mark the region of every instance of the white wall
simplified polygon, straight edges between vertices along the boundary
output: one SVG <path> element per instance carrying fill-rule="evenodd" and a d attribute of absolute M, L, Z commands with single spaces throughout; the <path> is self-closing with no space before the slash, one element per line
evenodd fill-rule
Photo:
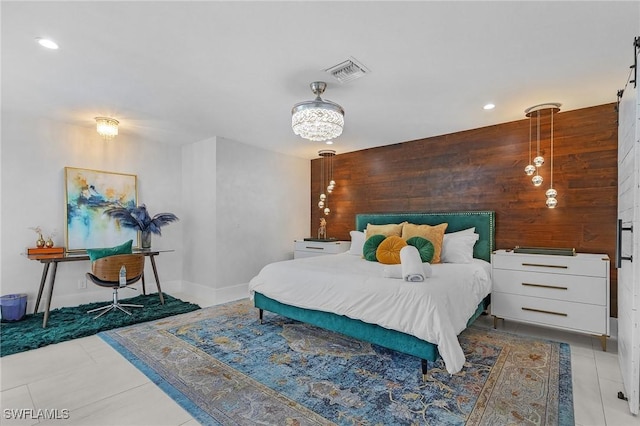
<path fill-rule="evenodd" d="M 216 233 L 216 138 L 212 138 L 184 146 L 182 150 L 182 199 L 187 211 L 185 213 L 185 225 L 183 238 L 184 246 L 184 257 L 182 274 L 184 291 L 197 295 L 199 299 L 214 297 L 214 275 L 217 268 Z"/>
<path fill-rule="evenodd" d="M 46 234 L 57 228 L 56 245 L 64 245 L 65 220 L 64 215 L 64 166 L 137 174 L 138 181 L 138 201 L 146 204 L 152 214 L 167 210 L 182 218 L 184 210 L 181 201 L 181 175 L 180 148 L 142 140 L 125 132 L 112 141 L 105 142 L 97 135 L 93 126 L 81 127 L 21 114 L 2 113 L 2 181 L 2 218 L 0 289 L 2 294 L 27 293 L 29 297 L 28 311 L 32 309 L 36 298 L 43 265 L 22 255 L 26 247 L 34 247 L 37 235 L 28 227 L 41 226 Z M 52 307 L 75 305 L 86 302 L 111 299 L 110 292 L 89 283 L 86 289 L 78 289 L 78 280 L 84 280 L 89 266 L 88 262 L 60 263 L 57 274 Z M 180 283 L 182 267 L 182 235 L 183 221 L 163 227 L 163 236 L 153 236 L 153 248 L 173 248 L 175 252 L 161 255 L 157 262 L 162 284 Z M 147 290 L 155 290 L 155 284 L 153 278 L 147 280 Z M 148 264 L 146 277 L 154 277 Z M 128 290 L 123 295 L 132 297 L 136 292 Z"/>
<path fill-rule="evenodd" d="M 274 261 L 292 258 L 293 240 L 306 235 L 310 216 L 309 197 L 310 161 L 277 153 L 223 138 L 219 137 L 183 147 L 183 197 L 186 205 L 193 206 L 193 211 L 189 215 L 189 229 L 185 229 L 185 255 L 183 277 L 183 290 L 216 303 L 247 296 L 247 283 L 265 265 Z"/>
<path fill-rule="evenodd" d="M 163 291 L 187 293 L 217 303 L 247 296 L 247 282 L 267 263 L 292 257 L 293 239 L 307 236 L 310 213 L 309 199 L 310 161 L 273 152 L 222 138 L 212 138 L 181 147 L 143 140 L 121 128 L 121 133 L 114 141 L 105 142 L 95 132 L 94 126 L 81 127 L 22 114 L 2 112 L 1 137 L 1 193 L 0 294 L 27 293 L 29 297 L 28 311 L 33 310 L 43 266 L 21 255 L 27 246 L 34 246 L 37 235 L 27 228 L 40 225 L 48 232 L 57 229 L 56 245 L 64 245 L 64 166 L 134 174 L 138 176 L 138 201 L 146 204 L 152 214 L 163 212 L 174 212 L 181 220 L 162 228 L 163 237 L 153 236 L 153 248 L 175 250 L 159 256 L 157 263 Z M 89 283 L 86 289 L 77 288 L 89 267 L 89 262 L 60 263 L 57 275 L 52 308 L 110 299 L 111 293 Z M 152 272 L 147 264 L 147 291 L 156 291 Z M 123 296 L 134 296 L 134 291 L 126 291 Z"/>
<path fill-rule="evenodd" d="M 280 154 L 218 137 L 217 164 L 217 201 L 216 205 L 218 266 L 216 277 L 219 283 L 229 284 L 246 283 L 265 265 L 275 261 L 293 258 L 294 239 L 307 236 L 310 213 L 310 161 Z"/>

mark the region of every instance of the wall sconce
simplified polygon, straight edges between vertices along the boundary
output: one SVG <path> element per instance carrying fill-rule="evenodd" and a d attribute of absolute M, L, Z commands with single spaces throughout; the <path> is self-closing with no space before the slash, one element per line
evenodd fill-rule
<path fill-rule="evenodd" d="M 549 118 L 550 161 L 550 185 L 545 195 L 547 196 L 546 204 L 548 208 L 555 208 L 558 202 L 556 197 L 558 193 L 553 187 L 553 172 L 554 150 L 554 114 L 560 111 L 561 103 L 545 103 L 530 107 L 525 110 L 525 114 L 529 119 L 529 160 L 528 164 L 525 168 L 525 174 L 528 176 L 533 176 L 531 180 L 534 186 L 539 187 L 543 182 L 543 178 L 538 171 L 545 161 L 540 152 L 541 134 L 541 122 L 543 119 L 543 112 L 547 113 Z M 532 160 L 532 126 L 534 115 L 536 120 L 536 157 Z"/>
<path fill-rule="evenodd" d="M 320 173 L 321 193 L 319 197 L 318 207 L 327 215 L 331 212 L 328 206 L 328 194 L 332 193 L 335 187 L 335 182 L 333 179 L 333 158 L 336 154 L 336 150 L 320 150 L 318 153 L 321 158 L 320 169 L 321 167 Z"/>
<path fill-rule="evenodd" d="M 110 140 L 118 135 L 118 126 L 119 122 L 113 118 L 103 117 L 95 117 L 97 125 L 97 133 L 101 136 L 106 140 Z"/>

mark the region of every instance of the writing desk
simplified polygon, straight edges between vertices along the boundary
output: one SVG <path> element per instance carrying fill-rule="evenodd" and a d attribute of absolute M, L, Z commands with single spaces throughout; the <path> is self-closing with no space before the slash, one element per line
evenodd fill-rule
<path fill-rule="evenodd" d="M 43 328 L 46 328 L 48 321 L 55 280 L 58 263 L 64 262 L 85 261 L 91 260 L 86 253 L 62 253 L 60 254 L 37 254 L 27 255 L 28 259 L 38 261 L 43 264 L 43 271 L 37 298 L 33 314 L 37 313 L 51 264 L 53 265 L 49 282 L 48 299 L 44 313 L 43 324 Z M 162 292 L 155 261 L 155 257 L 161 253 L 166 252 L 171 252 L 172 250 L 133 249 L 133 254 L 142 254 L 150 258 L 153 271 L 161 303 L 164 304 L 164 298 Z M 143 294 L 146 294 L 145 281 L 144 273 L 142 276 L 142 284 Z"/>

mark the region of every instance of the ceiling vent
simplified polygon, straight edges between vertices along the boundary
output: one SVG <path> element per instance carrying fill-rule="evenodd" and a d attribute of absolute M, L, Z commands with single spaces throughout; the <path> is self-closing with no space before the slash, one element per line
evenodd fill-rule
<path fill-rule="evenodd" d="M 352 57 L 341 63 L 329 68 L 324 70 L 326 72 L 333 76 L 335 79 L 341 83 L 345 83 L 359 78 L 370 72 L 366 67 Z"/>

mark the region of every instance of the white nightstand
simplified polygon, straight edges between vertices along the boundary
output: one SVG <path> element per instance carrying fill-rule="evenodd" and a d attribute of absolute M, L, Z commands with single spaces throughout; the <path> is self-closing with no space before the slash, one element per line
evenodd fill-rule
<path fill-rule="evenodd" d="M 516 253 L 504 250 L 497 250 L 492 254 L 493 284 L 491 299 L 491 312 L 494 317 L 494 329 L 497 319 L 507 319 L 597 335 L 601 338 L 602 349 L 606 351 L 606 339 L 610 333 L 609 325 L 610 307 L 609 300 L 610 292 L 609 283 L 610 261 L 606 254 L 591 254 L 579 253 L 574 256 L 531 254 Z"/>
<path fill-rule="evenodd" d="M 349 250 L 351 244 L 350 241 L 330 241 L 326 242 L 322 241 L 313 241 L 295 240 L 294 247 L 294 259 L 298 258 L 311 257 L 315 256 L 337 254 L 345 252 Z"/>

